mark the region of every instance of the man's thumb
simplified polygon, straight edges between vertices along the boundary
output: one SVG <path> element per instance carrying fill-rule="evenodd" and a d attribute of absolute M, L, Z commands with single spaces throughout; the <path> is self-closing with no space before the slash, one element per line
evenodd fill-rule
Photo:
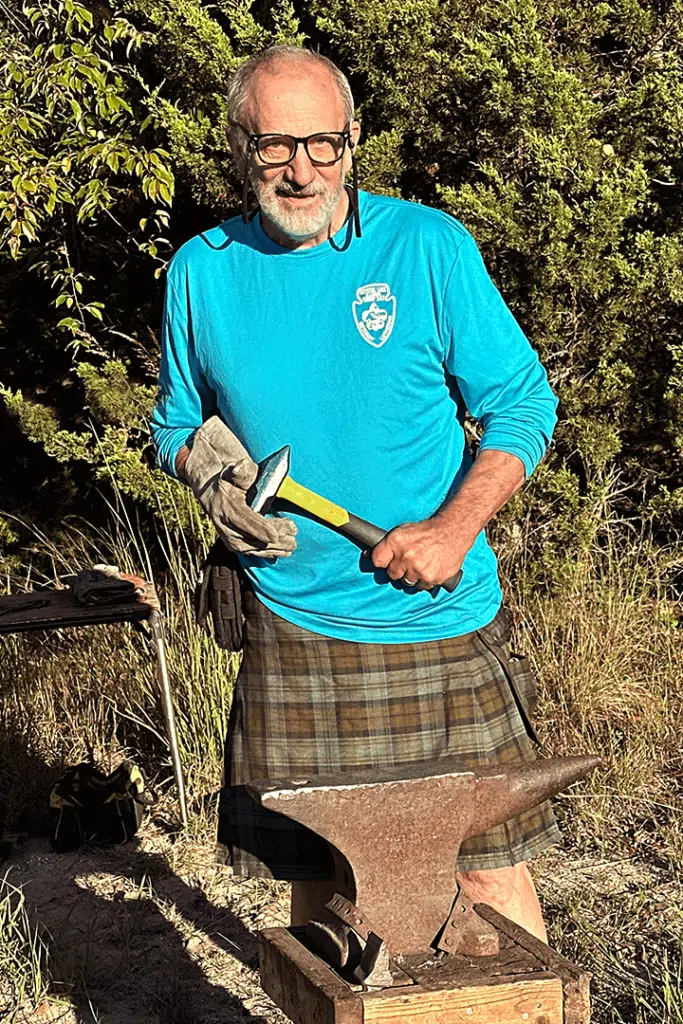
<path fill-rule="evenodd" d="M 371 560 L 376 567 L 381 568 L 386 568 L 394 558 L 394 552 L 391 544 L 387 542 L 387 537 L 384 537 L 370 552 Z"/>

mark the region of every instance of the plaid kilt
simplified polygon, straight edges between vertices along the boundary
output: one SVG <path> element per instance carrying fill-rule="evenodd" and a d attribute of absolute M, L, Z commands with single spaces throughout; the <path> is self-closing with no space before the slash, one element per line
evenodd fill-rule
<path fill-rule="evenodd" d="M 273 614 L 245 587 L 244 659 L 236 682 L 226 742 L 224 784 L 220 797 L 217 860 L 232 865 L 236 874 L 295 880 L 333 879 L 333 862 L 326 842 L 306 828 L 281 814 L 262 808 L 247 793 L 243 783 L 259 778 L 305 776 L 374 767 L 386 767 L 459 755 L 465 769 L 534 759 L 530 718 L 534 709 L 536 682 L 527 661 L 509 653 L 506 615 L 503 609 L 483 630 L 439 641 L 399 644 L 352 643 L 309 632 Z M 505 867 L 533 857 L 561 838 L 548 802 L 463 843 L 456 867 L 462 871 Z"/>

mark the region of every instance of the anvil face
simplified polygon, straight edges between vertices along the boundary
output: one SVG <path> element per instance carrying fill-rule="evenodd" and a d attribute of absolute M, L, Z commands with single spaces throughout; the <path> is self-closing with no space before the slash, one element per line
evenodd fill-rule
<path fill-rule="evenodd" d="M 393 956 L 427 951 L 447 919 L 456 891 L 455 870 L 460 844 L 467 837 L 477 835 L 552 796 L 587 774 L 601 760 L 596 757 L 573 757 L 512 764 L 495 770 L 463 771 L 456 758 L 391 769 L 344 773 L 298 780 L 266 780 L 248 784 L 249 792 L 264 805 L 299 821 L 327 840 L 334 849 L 339 891 L 366 913 Z"/>

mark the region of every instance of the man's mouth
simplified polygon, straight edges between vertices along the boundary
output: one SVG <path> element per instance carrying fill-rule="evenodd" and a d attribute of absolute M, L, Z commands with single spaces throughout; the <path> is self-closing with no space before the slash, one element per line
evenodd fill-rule
<path fill-rule="evenodd" d="M 319 194 L 318 193 L 308 194 L 294 194 L 279 192 L 277 197 L 293 202 L 300 202 L 317 198 Z"/>

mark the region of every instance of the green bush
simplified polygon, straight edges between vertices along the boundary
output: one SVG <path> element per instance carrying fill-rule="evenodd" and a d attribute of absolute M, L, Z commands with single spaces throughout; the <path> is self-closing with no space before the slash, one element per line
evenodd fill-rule
<path fill-rule="evenodd" d="M 458 0 L 268 0 L 204 5 L 196 0 L 123 0 L 119 11 L 65 0 L 39 0 L 19 8 L 3 30 L 0 209 L 4 224 L 0 308 L 4 337 L 1 374 L 6 404 L 28 437 L 43 444 L 51 456 L 87 470 L 78 480 L 113 474 L 121 490 L 155 508 L 168 487 L 153 466 L 145 420 L 154 397 L 162 265 L 173 247 L 237 209 L 236 187 L 225 141 L 225 80 L 243 59 L 272 42 L 304 42 L 335 59 L 351 78 L 365 132 L 359 167 L 364 187 L 439 206 L 461 219 L 476 236 L 496 282 L 543 358 L 562 403 L 554 448 L 526 491 L 501 520 L 499 529 L 513 544 L 515 521 L 526 516 L 543 579 L 561 577 L 571 556 L 598 541 L 607 524 L 650 518 L 661 536 L 675 536 L 683 507 L 683 255 L 682 214 L 683 2 L 562 3 L 555 0 Z M 63 496 L 77 506 L 82 489 Z"/>

